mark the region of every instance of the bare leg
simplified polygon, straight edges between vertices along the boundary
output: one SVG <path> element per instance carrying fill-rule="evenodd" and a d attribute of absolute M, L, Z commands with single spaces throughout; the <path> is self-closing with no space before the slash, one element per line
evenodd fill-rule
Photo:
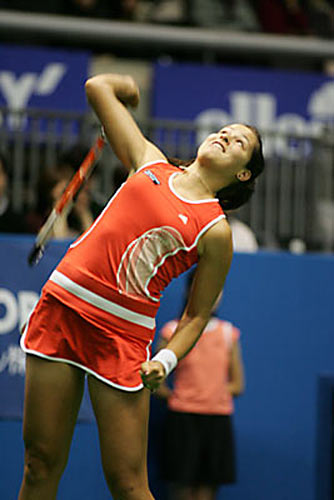
<path fill-rule="evenodd" d="M 195 499 L 193 500 L 215 500 L 217 492 L 217 487 L 213 485 L 202 485 L 197 488 L 196 489 L 196 494 L 193 498 Z"/>
<path fill-rule="evenodd" d="M 115 389 L 93 377 L 89 377 L 88 382 L 91 399 L 98 425 L 103 468 L 107 483 L 113 496 L 114 500 L 154 500 L 149 490 L 147 474 L 147 449 L 149 402 L 150 394 L 146 389 L 131 393 Z"/>
<path fill-rule="evenodd" d="M 73 432 L 83 393 L 84 383 L 84 372 L 66 363 L 48 361 L 32 355 L 27 355 L 26 370 L 25 405 L 24 413 L 23 432 L 25 447 L 25 457 L 24 476 L 19 495 L 19 500 L 55 500 L 59 481 L 66 464 Z"/>
<path fill-rule="evenodd" d="M 216 486 L 202 485 L 195 486 L 191 486 L 175 485 L 173 496 L 173 500 L 215 500 L 216 496 L 217 490 Z"/>
<path fill-rule="evenodd" d="M 186 486 L 175 484 L 172 490 L 171 500 L 194 500 L 194 490 L 195 489 L 190 486 Z"/>

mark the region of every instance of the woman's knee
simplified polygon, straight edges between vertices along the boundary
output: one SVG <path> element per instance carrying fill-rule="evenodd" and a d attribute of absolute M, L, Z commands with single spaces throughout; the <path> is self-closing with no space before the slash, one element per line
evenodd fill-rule
<path fill-rule="evenodd" d="M 113 497 L 116 500 L 133 500 L 139 498 L 146 498 L 148 499 L 153 498 L 151 495 L 148 484 L 147 475 L 143 473 L 129 472 L 125 473 L 121 471 L 113 472 L 105 470 L 106 478 Z"/>
<path fill-rule="evenodd" d="M 66 465 L 66 458 L 63 453 L 59 453 L 47 446 L 29 443 L 25 442 L 25 453 L 24 474 L 26 482 L 30 484 L 37 484 L 51 478 L 60 477 Z"/>
<path fill-rule="evenodd" d="M 133 500 L 142 499 L 153 500 L 153 497 L 150 491 L 148 486 L 140 485 L 128 483 L 128 484 L 119 485 L 115 487 L 110 487 L 111 494 L 115 500 Z"/>

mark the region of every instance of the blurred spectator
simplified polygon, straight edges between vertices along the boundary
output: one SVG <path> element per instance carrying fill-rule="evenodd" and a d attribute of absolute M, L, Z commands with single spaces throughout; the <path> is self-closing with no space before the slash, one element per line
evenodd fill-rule
<path fill-rule="evenodd" d="M 26 218 L 26 222 L 29 232 L 33 233 L 37 233 L 49 215 L 58 197 L 60 196 L 70 177 L 65 175 L 62 171 L 52 168 L 44 171 L 39 180 L 37 205 L 35 209 L 27 213 Z M 57 222 L 53 236 L 56 238 L 62 238 L 73 237 L 77 234 L 74 230 L 70 229 L 66 216 Z"/>
<path fill-rule="evenodd" d="M 87 148 L 79 144 L 78 144 L 63 153 L 58 160 L 56 168 L 61 171 L 63 171 L 65 176 L 67 175 L 68 178 L 72 177 L 84 159 L 88 152 Z M 93 219 L 95 219 L 100 213 L 104 207 L 105 203 L 98 199 L 95 193 L 95 178 L 94 173 L 89 177 L 84 186 L 81 192 L 88 194 L 90 211 L 92 212 Z M 98 169 L 98 164 L 95 168 Z"/>
<path fill-rule="evenodd" d="M 188 8 L 188 15 L 193 25 L 210 28 L 211 27 L 220 28 L 226 30 L 255 31 L 260 31 L 260 26 L 256 12 L 250 0 L 235 0 L 231 2 L 230 0 L 201 0 L 187 0 Z"/>
<path fill-rule="evenodd" d="M 45 12 L 54 14 L 58 12 L 59 6 L 59 0 L 47 0 L 47 2 L 43 0 L 33 0 L 28 3 L 24 0 L 0 0 L 0 9 L 17 10 L 29 12 Z"/>
<path fill-rule="evenodd" d="M 137 0 L 120 0 L 116 1 L 104 0 L 59 0 L 59 13 L 65 15 L 101 18 L 112 20 L 119 19 L 128 20 L 132 20 L 135 15 Z"/>
<path fill-rule="evenodd" d="M 40 181 L 37 208 L 26 215 L 26 221 L 30 232 L 35 233 L 38 231 L 47 218 L 56 202 L 59 198 L 85 156 L 86 152 L 81 147 L 77 146 L 62 155 L 58 162 L 53 168 L 45 170 L 41 176 Z M 60 219 L 54 229 L 54 238 L 74 238 L 83 232 L 88 229 L 103 208 L 94 198 L 92 194 L 92 189 L 93 179 L 89 178 L 81 189 L 70 212 Z"/>
<path fill-rule="evenodd" d="M 140 14 L 139 15 L 140 21 L 157 23 L 162 24 L 173 24 L 171 25 L 185 24 L 187 23 L 186 0 L 154 0 L 156 1 L 144 2 L 142 3 L 139 9 Z"/>
<path fill-rule="evenodd" d="M 255 234 L 249 226 L 240 220 L 235 216 L 233 212 L 228 212 L 228 221 L 230 225 L 232 232 L 233 247 L 234 251 L 239 252 L 245 252 L 250 253 L 258 251 L 258 243 Z"/>
<path fill-rule="evenodd" d="M 116 1 L 104 0 L 49 0 L 46 2 L 42 0 L 34 0 L 28 4 L 23 0 L 0 0 L 0 8 L 13 10 L 17 10 L 31 12 L 49 13 L 53 14 L 88 17 L 110 19 L 120 19 L 133 20 L 135 13 L 137 4 L 137 0 L 120 0 Z"/>
<path fill-rule="evenodd" d="M 23 217 L 13 211 L 11 205 L 9 191 L 9 178 L 8 165 L 7 160 L 4 154 L 0 153 L 0 232 L 11 233 L 21 233 L 27 231 L 24 222 Z"/>
<path fill-rule="evenodd" d="M 258 0 L 257 5 L 258 15 L 263 31 L 268 33 L 298 35 L 311 35 L 312 31 L 306 7 L 301 0 Z"/>
<path fill-rule="evenodd" d="M 241 351 L 239 342 L 240 332 L 234 325 L 213 315 L 193 350 L 180 361 L 174 371 L 172 389 L 165 383 L 160 386 L 154 394 L 167 401 L 168 410 L 162 450 L 162 477 L 170 483 L 170 500 L 215 500 L 220 485 L 234 483 L 236 479 L 236 472 L 233 421 L 234 399 L 244 391 L 244 373 Z M 178 320 L 172 320 L 165 324 L 161 330 L 159 348 L 165 347 L 177 327 Z M 187 296 L 191 283 L 192 273 L 188 279 Z M 221 296 L 216 301 L 217 308 Z"/>
<path fill-rule="evenodd" d="M 42 0 L 34 0 L 28 4 L 23 0 L 0 0 L 0 9 L 4 9 L 25 11 L 114 20 L 138 21 L 152 23 L 179 25 L 192 25 L 209 28 L 213 27 L 227 30 L 267 32 L 267 33 L 301 35 L 313 35 L 330 38 L 334 38 L 334 0 L 192 0 L 120 0 L 116 1 L 102 0 L 50 0 L 46 2 Z"/>
<path fill-rule="evenodd" d="M 310 21 L 311 26 L 314 34 L 320 37 L 333 38 L 334 36 L 334 2 L 329 2 L 326 0 L 308 0 L 308 13 Z"/>

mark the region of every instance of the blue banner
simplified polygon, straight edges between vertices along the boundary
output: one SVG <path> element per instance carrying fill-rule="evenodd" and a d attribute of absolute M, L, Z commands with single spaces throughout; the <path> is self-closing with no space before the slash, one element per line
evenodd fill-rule
<path fill-rule="evenodd" d="M 25 355 L 19 346 L 20 330 L 37 301 L 42 287 L 48 277 L 67 249 L 68 242 L 51 242 L 43 258 L 37 266 L 32 268 L 27 265 L 27 257 L 32 247 L 34 238 L 30 237 L 0 235 L 0 372 L 0 418 L 21 418 L 23 409 L 25 362 Z M 90 419 L 92 415 L 88 397 L 85 395 L 80 414 L 80 419 Z"/>
<path fill-rule="evenodd" d="M 0 49 L 0 105 L 10 109 L 15 112 L 29 108 L 83 112 L 87 109 L 87 105 L 84 90 L 84 83 L 88 75 L 88 66 L 90 59 L 90 53 L 85 51 L 74 51 L 45 48 L 29 47 L 23 47 L 1 44 Z M 9 129 L 27 128 L 27 121 L 20 119 L 13 113 L 8 118 L 5 124 Z"/>
<path fill-rule="evenodd" d="M 156 64 L 154 74 L 154 86 L 153 113 L 154 117 L 168 119 L 193 120 L 201 129 L 197 140 L 198 144 L 211 132 L 220 128 L 225 124 L 233 122 L 250 123 L 262 129 L 267 129 L 286 134 L 309 135 L 319 134 L 325 125 L 334 121 L 334 79 L 319 73 L 293 72 L 242 67 L 189 64 Z M 274 142 L 266 142 L 267 153 L 279 150 L 281 152 L 286 151 L 286 143 L 277 135 Z"/>
<path fill-rule="evenodd" d="M 47 109 L 81 111 L 87 108 L 84 90 L 84 83 L 88 75 L 88 65 L 91 53 L 82 51 L 70 51 L 46 48 L 10 46 L 1 44 L 0 49 L 0 105 L 7 106 L 13 109 L 24 109 L 28 107 Z"/>

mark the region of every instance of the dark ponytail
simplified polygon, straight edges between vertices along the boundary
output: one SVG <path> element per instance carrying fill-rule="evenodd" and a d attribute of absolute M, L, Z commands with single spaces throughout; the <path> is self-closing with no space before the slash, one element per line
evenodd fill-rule
<path fill-rule="evenodd" d="M 183 160 L 179 158 L 175 157 L 167 157 L 167 162 L 177 167 L 184 168 L 185 168 L 189 166 L 194 162 L 196 158 L 194 158 L 190 160 Z"/>
<path fill-rule="evenodd" d="M 244 182 L 238 180 L 237 182 L 230 185 L 218 191 L 216 195 L 219 200 L 219 203 L 224 211 L 229 210 L 234 210 L 238 208 L 244 204 L 249 201 L 255 190 L 255 181 L 242 181 Z"/>

